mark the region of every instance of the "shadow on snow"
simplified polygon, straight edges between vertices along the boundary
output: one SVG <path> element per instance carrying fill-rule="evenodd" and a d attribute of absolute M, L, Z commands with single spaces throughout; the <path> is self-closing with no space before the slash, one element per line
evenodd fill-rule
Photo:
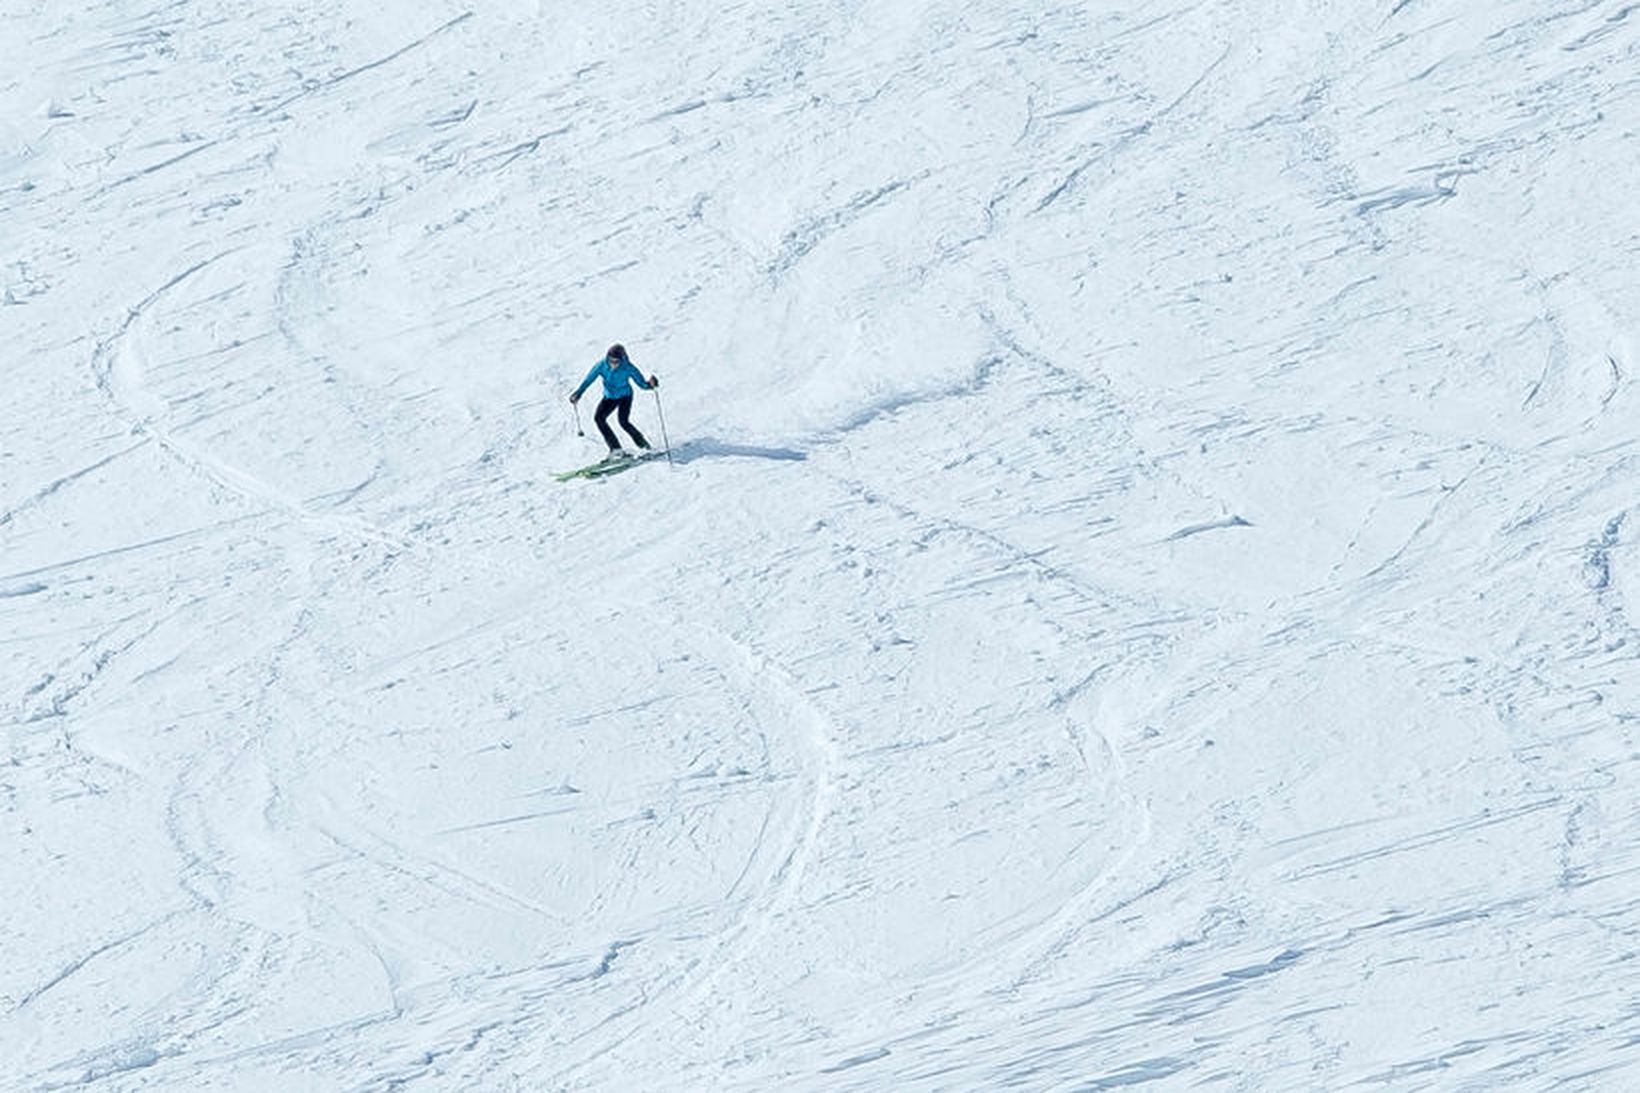
<path fill-rule="evenodd" d="M 684 464 L 701 459 L 726 458 L 748 458 L 781 461 L 805 461 L 808 454 L 798 449 L 764 447 L 731 443 L 710 437 L 685 441 L 671 449 L 673 462 Z"/>

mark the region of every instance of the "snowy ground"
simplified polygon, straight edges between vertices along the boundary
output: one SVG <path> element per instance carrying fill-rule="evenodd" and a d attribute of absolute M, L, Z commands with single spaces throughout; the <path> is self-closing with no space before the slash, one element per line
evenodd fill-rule
<path fill-rule="evenodd" d="M 1629 0 L 1253 0 L 707 5 L 8 0 L 0 12 L 0 329 L 10 381 L 0 417 L 0 1087 L 23 1089 L 390 1089 L 1439 1088 L 1640 1087 L 1640 605 L 1640 202 L 1640 9 Z M 563 397 L 613 339 L 665 383 L 635 416 L 657 438 L 663 407 L 675 462 L 563 486 L 551 476 L 596 457 Z"/>

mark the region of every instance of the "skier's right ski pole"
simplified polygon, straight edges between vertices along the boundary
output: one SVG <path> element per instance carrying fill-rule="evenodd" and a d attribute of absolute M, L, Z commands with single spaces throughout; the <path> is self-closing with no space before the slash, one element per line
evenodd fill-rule
<path fill-rule="evenodd" d="M 657 410 L 667 457 L 670 466 L 675 466 L 671 451 L 671 447 L 666 427 L 663 410 L 659 393 L 658 383 L 653 388 L 657 403 Z"/>
<path fill-rule="evenodd" d="M 571 404 L 576 426 L 577 436 L 584 437 L 584 435 L 579 417 L 578 403 L 572 400 Z"/>

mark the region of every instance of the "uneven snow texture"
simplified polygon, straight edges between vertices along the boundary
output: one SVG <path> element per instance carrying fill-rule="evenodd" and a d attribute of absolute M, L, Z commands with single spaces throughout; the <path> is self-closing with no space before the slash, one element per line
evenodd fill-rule
<path fill-rule="evenodd" d="M 1640 9 L 1630 0 L 1273 0 L 667 4 L 7 0 L 0 12 L 0 723 L 0 1086 L 10 1089 L 928 1089 L 1640 1088 L 1640 604 Z M 664 382 L 635 417 L 673 456 L 603 481 L 554 482 L 602 450 L 564 396 L 614 339 Z"/>

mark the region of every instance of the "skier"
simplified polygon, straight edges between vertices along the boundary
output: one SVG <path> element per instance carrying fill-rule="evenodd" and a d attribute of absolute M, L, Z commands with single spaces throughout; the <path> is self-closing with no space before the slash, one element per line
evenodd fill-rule
<path fill-rule="evenodd" d="M 593 418 L 608 447 L 611 458 L 627 455 L 607 421 L 612 412 L 616 413 L 618 422 L 640 449 L 649 450 L 650 444 L 629 418 L 633 398 L 631 387 L 632 382 L 646 390 L 658 388 L 658 378 L 652 375 L 646 380 L 628 357 L 622 344 L 611 345 L 605 356 L 593 367 L 570 397 L 570 403 L 575 404 L 589 385 L 597 378 L 602 378 L 604 392 Z"/>

